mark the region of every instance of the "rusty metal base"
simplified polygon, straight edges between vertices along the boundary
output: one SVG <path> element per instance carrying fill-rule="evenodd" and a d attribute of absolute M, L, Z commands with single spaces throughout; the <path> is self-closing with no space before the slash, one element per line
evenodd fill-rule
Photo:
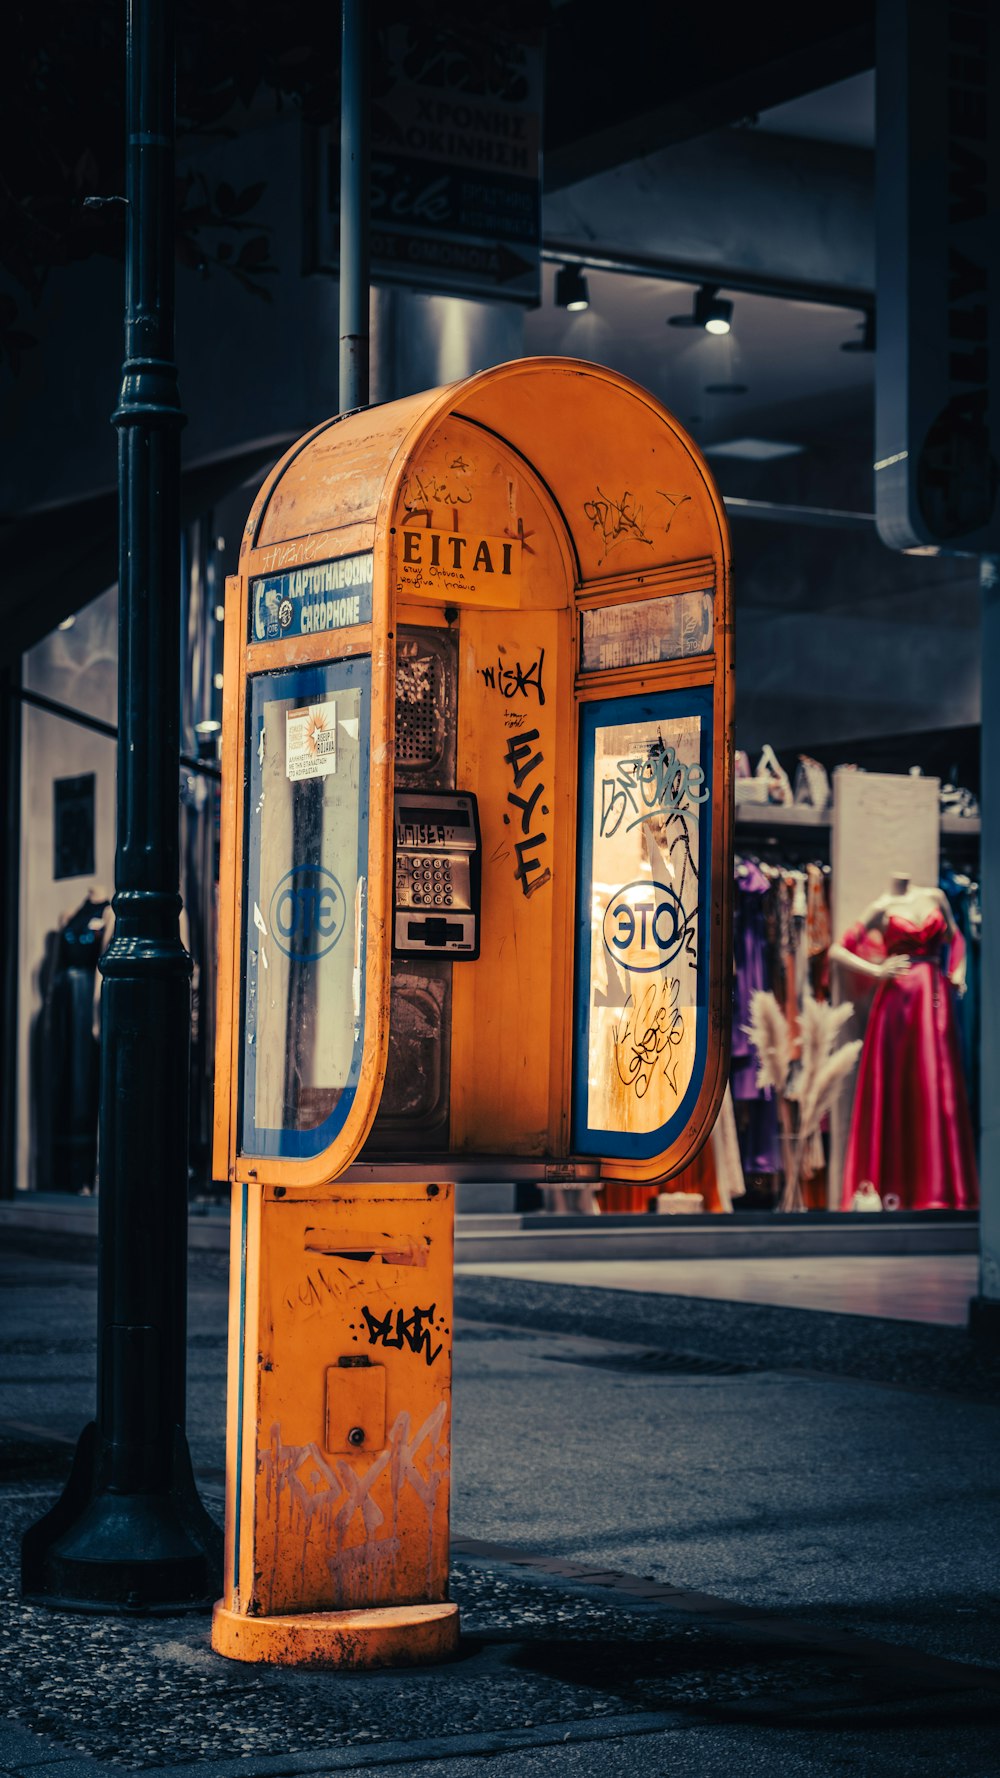
<path fill-rule="evenodd" d="M 447 1659 L 456 1653 L 459 1636 L 459 1614 L 457 1604 L 442 1603 L 251 1618 L 228 1608 L 220 1601 L 214 1606 L 211 1641 L 215 1651 L 231 1659 L 314 1668 L 366 1669 L 427 1664 Z"/>

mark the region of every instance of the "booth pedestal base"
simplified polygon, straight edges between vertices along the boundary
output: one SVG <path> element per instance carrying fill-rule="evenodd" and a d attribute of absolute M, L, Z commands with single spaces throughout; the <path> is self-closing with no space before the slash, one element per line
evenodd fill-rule
<path fill-rule="evenodd" d="M 252 1618 L 227 1608 L 220 1600 L 214 1608 L 211 1639 L 214 1650 L 230 1659 L 316 1668 L 368 1669 L 426 1664 L 447 1659 L 456 1652 L 459 1636 L 459 1612 L 456 1603 L 440 1603 Z"/>

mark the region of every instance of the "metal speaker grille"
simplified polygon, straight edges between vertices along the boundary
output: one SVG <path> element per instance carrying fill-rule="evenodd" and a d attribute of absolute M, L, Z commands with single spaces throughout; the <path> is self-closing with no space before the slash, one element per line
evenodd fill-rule
<path fill-rule="evenodd" d="M 400 766 L 431 768 L 439 762 L 442 749 L 445 690 L 443 662 L 435 653 L 414 651 L 399 656 L 396 674 L 396 722 L 395 761 Z"/>

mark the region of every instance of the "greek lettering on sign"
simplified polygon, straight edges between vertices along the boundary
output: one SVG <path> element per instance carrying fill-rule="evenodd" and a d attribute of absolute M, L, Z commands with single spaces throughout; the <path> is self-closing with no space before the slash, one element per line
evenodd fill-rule
<path fill-rule="evenodd" d="M 251 582 L 251 641 L 258 642 L 339 630 L 372 620 L 373 554 L 368 552 L 331 561 L 306 565 L 278 574 L 255 579 Z"/>
<path fill-rule="evenodd" d="M 513 605 L 519 596 L 521 553 L 521 541 L 517 538 L 433 529 L 423 525 L 408 524 L 396 535 L 395 564 L 397 591 L 404 598 L 408 592 L 435 592 L 458 600 Z"/>

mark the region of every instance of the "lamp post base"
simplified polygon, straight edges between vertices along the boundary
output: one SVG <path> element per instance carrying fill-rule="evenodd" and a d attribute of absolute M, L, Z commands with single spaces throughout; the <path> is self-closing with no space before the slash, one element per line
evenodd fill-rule
<path fill-rule="evenodd" d="M 22 1596 L 30 1603 L 55 1609 L 145 1615 L 210 1609 L 222 1564 L 222 1534 L 205 1510 L 196 1491 L 185 1436 L 176 1430 L 172 1465 L 162 1490 L 118 1492 L 100 1482 L 101 1456 L 99 1431 L 92 1422 L 81 1434 L 67 1486 L 52 1510 L 26 1531 L 22 1544 Z"/>

